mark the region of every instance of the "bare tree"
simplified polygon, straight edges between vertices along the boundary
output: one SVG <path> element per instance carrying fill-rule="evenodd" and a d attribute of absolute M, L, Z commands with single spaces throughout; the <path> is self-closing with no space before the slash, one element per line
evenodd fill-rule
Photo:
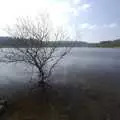
<path fill-rule="evenodd" d="M 61 41 L 65 41 L 70 40 L 70 38 L 68 34 L 62 30 L 60 29 L 52 29 L 54 28 L 50 26 L 50 22 L 46 16 L 39 16 L 39 19 L 33 20 L 30 18 L 19 18 L 13 28 L 8 30 L 9 34 L 11 35 L 12 41 L 14 40 L 16 44 L 15 43 L 13 48 L 7 48 L 2 50 L 3 54 L 4 53 L 2 58 L 1 61 L 3 62 L 12 63 L 16 63 L 21 62 L 27 64 L 36 68 L 38 72 L 39 76 L 39 85 L 41 82 L 45 82 L 51 75 L 53 70 L 60 60 L 69 52 L 71 48 L 69 47 L 58 48 L 58 42 Z"/>

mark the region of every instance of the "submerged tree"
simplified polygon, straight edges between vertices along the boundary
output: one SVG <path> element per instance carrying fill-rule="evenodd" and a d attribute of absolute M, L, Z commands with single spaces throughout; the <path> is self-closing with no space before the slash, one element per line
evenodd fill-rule
<path fill-rule="evenodd" d="M 65 41 L 70 40 L 70 36 L 67 33 L 60 29 L 54 29 L 54 28 L 50 26 L 50 22 L 47 16 L 39 16 L 39 19 L 34 20 L 27 18 L 26 19 L 22 18 L 23 19 L 20 18 L 12 29 L 9 29 L 8 31 L 11 36 L 10 38 L 12 42 L 13 40 L 14 42 L 14 46 L 11 48 L 7 48 L 2 50 L 3 54 L 4 53 L 1 60 L 2 62 L 13 63 L 18 63 L 18 62 L 27 64 L 33 67 L 35 67 L 39 75 L 39 85 L 41 82 L 45 82 L 51 75 L 53 70 L 60 60 L 69 52 L 71 48 L 69 47 L 58 48 L 58 43 L 61 41 Z"/>

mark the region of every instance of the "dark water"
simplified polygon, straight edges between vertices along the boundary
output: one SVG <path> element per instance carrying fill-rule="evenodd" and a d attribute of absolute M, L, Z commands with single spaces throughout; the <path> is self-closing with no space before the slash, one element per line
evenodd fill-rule
<path fill-rule="evenodd" d="M 119 89 L 120 85 L 120 49 L 104 48 L 76 48 L 72 50 L 72 51 L 61 63 L 62 68 L 59 68 L 59 75 L 60 73 L 63 74 L 58 77 L 64 77 L 60 80 L 63 82 L 66 82 L 66 80 L 69 84 L 70 82 L 75 83 L 80 82 L 80 81 L 87 84 L 87 85 L 91 85 L 98 88 L 99 87 L 104 87 L 107 89 L 109 88 L 115 90 Z"/>
<path fill-rule="evenodd" d="M 54 87 L 53 88 L 52 93 L 49 89 L 48 101 L 45 103 L 46 107 L 47 111 L 50 103 L 54 111 L 50 109 L 52 116 L 58 114 L 57 117 L 61 118 L 54 120 L 88 120 L 120 120 L 120 49 L 104 48 L 74 48 L 69 55 L 64 58 L 56 68 L 53 75 L 50 79 Z M 1 67 L 0 78 L 0 95 L 12 95 L 16 92 L 19 96 L 21 91 L 25 91 L 26 86 L 29 82 L 32 75 L 29 67 L 21 64 L 16 65 L 10 64 L 9 65 L 1 64 L 0 69 Z M 13 116 L 17 114 L 16 110 L 13 109 Z M 39 105 L 42 110 L 45 109 L 45 107 L 41 108 L 42 104 L 40 103 Z M 25 112 L 19 111 L 23 117 Z M 45 110 L 45 116 L 47 116 L 47 112 Z M 36 108 L 32 102 L 28 109 L 32 104 Z M 38 99 L 39 93 L 36 98 Z M 26 107 L 26 104 L 22 106 Z M 32 97 L 32 99 L 34 98 L 36 97 Z M 10 114 L 11 117 L 11 111 Z M 35 104 L 36 106 L 36 101 Z"/>
<path fill-rule="evenodd" d="M 65 83 L 73 84 L 77 86 L 79 82 L 80 83 L 84 84 L 88 87 L 95 87 L 93 88 L 108 90 L 118 92 L 120 87 L 120 49 L 114 48 L 73 48 L 70 54 L 63 59 L 57 67 L 54 72 L 54 74 L 52 78 L 54 81 L 54 83 L 58 83 L 67 84 Z M 29 68 L 24 65 L 12 65 L 14 64 L 9 65 L 1 64 L 0 67 L 0 89 L 6 88 L 5 89 L 5 90 L 9 88 L 9 91 L 17 88 L 24 83 L 24 84 L 30 80 L 32 75 L 29 71 Z"/>

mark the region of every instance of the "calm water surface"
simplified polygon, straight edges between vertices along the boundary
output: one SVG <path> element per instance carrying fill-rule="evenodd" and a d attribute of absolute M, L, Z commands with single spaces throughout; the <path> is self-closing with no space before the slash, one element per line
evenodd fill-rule
<path fill-rule="evenodd" d="M 118 91 L 120 87 L 120 49 L 116 48 L 73 48 L 70 54 L 63 59 L 60 63 L 55 70 L 53 77 L 54 83 L 71 84 L 75 84 L 77 85 L 79 83 L 86 84 L 86 86 L 100 88 L 108 90 Z M 16 65 L 10 64 L 12 65 L 1 64 L 0 67 L 0 89 L 4 89 L 2 88 L 9 90 L 9 91 L 20 87 L 17 86 L 19 86 L 26 82 L 30 80 L 31 74 L 28 70 L 24 65 Z"/>

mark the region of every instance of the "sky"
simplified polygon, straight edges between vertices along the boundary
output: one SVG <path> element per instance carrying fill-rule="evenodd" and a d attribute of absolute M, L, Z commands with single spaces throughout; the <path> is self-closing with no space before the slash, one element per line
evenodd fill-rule
<path fill-rule="evenodd" d="M 76 30 L 79 37 L 77 38 L 82 41 L 93 42 L 97 42 L 105 40 L 112 40 L 120 38 L 120 9 L 119 4 L 120 6 L 120 0 L 1 0 L 0 3 L 0 36 L 7 36 L 7 34 L 5 31 L 6 26 L 10 26 L 14 24 L 16 22 L 16 18 L 20 17 L 33 16 L 31 17 L 37 16 L 40 12 L 45 12 L 49 14 L 52 21 L 55 26 L 62 26 L 66 28 L 72 34 Z"/>

